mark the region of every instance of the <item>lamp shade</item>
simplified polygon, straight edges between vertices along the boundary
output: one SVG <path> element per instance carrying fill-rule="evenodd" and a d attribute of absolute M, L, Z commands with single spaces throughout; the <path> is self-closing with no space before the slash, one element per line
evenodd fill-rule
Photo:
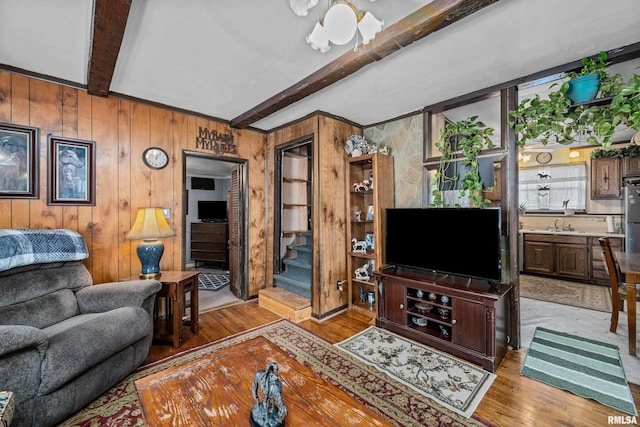
<path fill-rule="evenodd" d="M 174 236 L 175 234 L 167 222 L 164 216 L 161 208 L 139 208 L 133 226 L 125 238 L 128 240 L 154 240 L 158 238 L 169 237 Z"/>
<path fill-rule="evenodd" d="M 360 32 L 363 40 L 363 44 L 367 44 L 370 40 L 374 38 L 376 34 L 382 31 L 383 26 L 384 22 L 375 18 L 371 13 L 367 11 L 362 18 L 358 23 L 358 29 Z"/>
<path fill-rule="evenodd" d="M 164 249 L 164 244 L 156 239 L 160 238 L 174 236 L 175 234 L 165 219 L 161 208 L 139 208 L 136 219 L 132 228 L 125 238 L 128 240 L 142 240 L 137 247 L 137 254 L 142 266 L 140 277 L 147 279 L 156 279 L 160 277 L 160 269 L 159 265 Z"/>
<path fill-rule="evenodd" d="M 319 50 L 324 53 L 330 49 L 329 41 L 327 32 L 320 22 L 317 22 L 311 34 L 309 34 L 306 38 L 307 43 L 314 49 Z"/>
<path fill-rule="evenodd" d="M 324 26 L 328 33 L 329 40 L 336 45 L 343 45 L 349 42 L 354 36 L 357 29 L 357 16 L 355 8 L 347 2 L 334 3 L 327 12 L 324 18 Z"/>
<path fill-rule="evenodd" d="M 301 16 L 308 16 L 308 10 L 314 7 L 318 4 L 318 0 L 290 0 L 290 6 L 292 10 L 296 15 Z"/>

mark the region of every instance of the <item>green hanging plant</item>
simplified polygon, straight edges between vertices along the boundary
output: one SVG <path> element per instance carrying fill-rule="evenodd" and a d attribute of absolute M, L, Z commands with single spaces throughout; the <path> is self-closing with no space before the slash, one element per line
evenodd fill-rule
<path fill-rule="evenodd" d="M 467 196 L 471 205 L 475 207 L 487 207 L 492 201 L 484 198 L 482 193 L 483 187 L 479 171 L 478 156 L 483 149 L 491 148 L 495 146 L 490 137 L 494 134 L 494 129 L 486 126 L 483 122 L 479 121 L 476 115 L 460 121 L 447 123 L 440 131 L 438 140 L 435 145 L 441 154 L 439 166 L 431 183 L 434 188 L 432 192 L 432 201 L 431 206 L 438 207 L 446 207 L 443 195 L 444 190 L 456 188 L 458 178 L 457 169 L 458 161 L 469 168 L 461 179 L 459 185 L 461 198 Z M 458 150 L 460 155 L 455 154 Z"/>
<path fill-rule="evenodd" d="M 636 73 L 625 85 L 619 74 L 608 74 L 607 52 L 600 52 L 596 59 L 582 58 L 583 67 L 578 71 L 567 73 L 568 78 L 595 73 L 600 74 L 600 98 L 592 102 L 573 105 L 566 95 L 569 88 L 568 81 L 552 85 L 556 90 L 549 93 L 547 100 L 537 96 L 522 100 L 516 109 L 509 113 L 513 120 L 508 123 L 518 135 L 517 144 L 522 148 L 527 141 L 536 141 L 545 145 L 552 142 L 568 145 L 574 143 L 576 139 L 585 140 L 592 145 L 611 146 L 616 127 L 621 125 L 640 131 L 640 77 Z"/>

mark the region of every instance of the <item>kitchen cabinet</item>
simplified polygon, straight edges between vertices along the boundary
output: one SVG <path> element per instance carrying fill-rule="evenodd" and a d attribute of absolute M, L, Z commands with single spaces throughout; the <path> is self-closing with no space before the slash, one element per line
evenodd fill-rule
<path fill-rule="evenodd" d="M 524 273 L 555 276 L 559 278 L 591 280 L 591 263 L 589 241 L 588 236 L 582 236 L 555 234 L 546 234 L 524 233 Z"/>
<path fill-rule="evenodd" d="M 624 157 L 622 163 L 623 177 L 635 176 L 640 176 L 640 157 Z"/>
<path fill-rule="evenodd" d="M 486 281 L 400 267 L 389 267 L 377 272 L 375 276 L 377 281 L 381 300 L 378 313 L 377 326 L 451 354 L 481 366 L 488 371 L 494 372 L 506 354 L 509 330 L 508 310 L 510 285 L 503 285 L 497 290 L 489 285 Z"/>
<path fill-rule="evenodd" d="M 621 160 L 618 158 L 600 158 L 591 160 L 591 199 L 595 200 L 602 199 L 620 199 L 622 196 L 622 175 Z"/>

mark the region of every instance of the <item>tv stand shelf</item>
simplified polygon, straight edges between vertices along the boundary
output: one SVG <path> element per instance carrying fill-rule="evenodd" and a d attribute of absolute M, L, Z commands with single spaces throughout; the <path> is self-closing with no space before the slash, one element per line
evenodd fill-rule
<path fill-rule="evenodd" d="M 377 326 L 410 338 L 478 365 L 491 372 L 495 371 L 506 354 L 508 339 L 509 299 L 510 285 L 503 285 L 496 289 L 486 281 L 401 267 L 386 267 L 375 274 L 379 295 Z"/>

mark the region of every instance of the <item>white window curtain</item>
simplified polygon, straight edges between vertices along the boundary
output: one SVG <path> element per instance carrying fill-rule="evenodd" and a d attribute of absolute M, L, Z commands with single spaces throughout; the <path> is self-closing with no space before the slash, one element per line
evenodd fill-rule
<path fill-rule="evenodd" d="M 586 166 L 584 162 L 576 163 L 540 166 L 520 169 L 519 174 L 519 203 L 525 206 L 528 211 L 561 211 L 566 208 L 582 211 L 586 210 L 586 189 L 587 183 Z"/>

